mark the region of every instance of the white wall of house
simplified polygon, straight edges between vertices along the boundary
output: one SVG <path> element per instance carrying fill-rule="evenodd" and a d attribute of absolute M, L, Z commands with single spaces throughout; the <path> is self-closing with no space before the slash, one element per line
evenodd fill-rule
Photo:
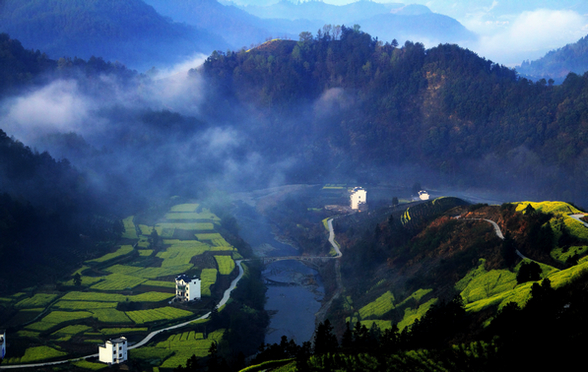
<path fill-rule="evenodd" d="M 99 346 L 99 358 L 100 362 L 111 364 L 117 364 L 125 362 L 127 359 L 127 341 L 125 337 L 121 337 L 119 338 L 106 341 L 104 345 Z"/>
<path fill-rule="evenodd" d="M 6 353 L 6 336 L 5 331 L 0 330 L 0 359 L 2 359 L 5 357 Z"/>
<path fill-rule="evenodd" d="M 351 193 L 350 197 L 350 201 L 351 209 L 355 210 L 359 209 L 360 205 L 362 204 L 366 204 L 367 202 L 367 192 L 363 188 L 357 187 L 356 186 Z"/>
<path fill-rule="evenodd" d="M 176 299 L 182 301 L 186 301 L 201 300 L 201 280 L 197 278 L 190 279 L 185 275 L 181 275 L 176 278 Z"/>

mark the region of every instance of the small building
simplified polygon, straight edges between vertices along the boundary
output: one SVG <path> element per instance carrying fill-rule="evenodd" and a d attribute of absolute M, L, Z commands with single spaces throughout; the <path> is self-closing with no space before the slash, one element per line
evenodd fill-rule
<path fill-rule="evenodd" d="M 351 191 L 350 200 L 350 205 L 352 210 L 357 210 L 361 209 L 363 205 L 367 204 L 367 191 L 360 187 L 356 187 Z"/>
<path fill-rule="evenodd" d="M 127 359 L 127 339 L 124 337 L 119 337 L 121 338 L 111 339 L 105 342 L 104 346 L 99 346 L 99 361 L 104 363 L 111 364 L 117 364 L 125 362 Z"/>
<path fill-rule="evenodd" d="M 187 275 L 183 274 L 177 277 L 175 281 L 176 283 L 176 300 L 181 301 L 186 301 L 201 300 L 201 280 L 197 278 L 190 279 Z"/>
<path fill-rule="evenodd" d="M 6 334 L 5 330 L 0 330 L 0 359 L 4 359 L 4 358 L 6 354 Z"/>
<path fill-rule="evenodd" d="M 427 191 L 423 190 L 420 190 L 418 193 L 418 195 L 419 199 L 424 201 L 425 200 L 429 200 L 430 198 L 430 196 Z"/>

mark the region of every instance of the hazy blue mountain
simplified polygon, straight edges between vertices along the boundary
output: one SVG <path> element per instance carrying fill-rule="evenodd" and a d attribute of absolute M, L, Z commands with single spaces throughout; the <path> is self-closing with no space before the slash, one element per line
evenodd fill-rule
<path fill-rule="evenodd" d="M 533 61 L 524 61 L 521 66 L 516 69 L 519 73 L 534 80 L 543 79 L 551 79 L 560 84 L 570 72 L 578 74 L 584 74 L 588 69 L 588 36 L 582 38 L 575 43 L 567 45 L 559 49 L 550 52 L 540 59 Z"/>
<path fill-rule="evenodd" d="M 369 33 L 384 41 L 391 41 L 395 39 L 401 43 L 407 40 L 425 42 L 429 45 L 448 42 L 455 43 L 474 39 L 475 35 L 454 19 L 447 16 L 431 12 L 429 8 L 423 5 L 414 4 L 390 3 L 385 4 L 364 0 L 340 6 L 333 5 L 318 1 L 301 2 L 296 4 L 286 0 L 283 0 L 275 4 L 267 6 L 247 6 L 242 8 L 251 13 L 262 18 L 269 18 L 295 20 L 306 19 L 315 20 L 315 26 L 321 27 L 321 24 L 345 25 L 350 26 L 358 24 Z"/>
<path fill-rule="evenodd" d="M 63 56 L 87 58 L 93 55 L 102 57 L 108 60 L 117 60 L 133 68 L 147 68 L 159 63 L 170 63 L 192 55 L 197 52 L 208 53 L 217 48 L 222 48 L 226 46 L 222 38 L 191 26 L 176 24 L 160 15 L 151 7 L 139 0 L 4 0 L 0 6 L 0 31 L 8 33 L 12 37 L 20 40 L 25 48 L 40 49 L 47 53 L 51 58 L 59 58 Z"/>

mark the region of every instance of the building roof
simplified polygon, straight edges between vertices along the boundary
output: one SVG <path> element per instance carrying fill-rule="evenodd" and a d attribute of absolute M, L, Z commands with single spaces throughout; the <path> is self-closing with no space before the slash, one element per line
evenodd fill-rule
<path fill-rule="evenodd" d="M 186 274 L 182 274 L 176 277 L 176 281 L 184 280 L 182 281 L 186 282 L 189 282 L 190 280 L 190 279 Z"/>

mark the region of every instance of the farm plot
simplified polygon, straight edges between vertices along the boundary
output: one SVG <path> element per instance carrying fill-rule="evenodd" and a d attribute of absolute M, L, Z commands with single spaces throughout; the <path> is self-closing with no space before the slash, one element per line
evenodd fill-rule
<path fill-rule="evenodd" d="M 16 305 L 17 308 L 34 308 L 45 307 L 55 299 L 59 295 L 55 294 L 51 294 L 39 293 L 32 296 L 34 297 L 24 299 L 18 302 Z"/>
<path fill-rule="evenodd" d="M 167 340 L 162 341 L 153 346 L 138 349 L 133 351 L 133 358 L 145 360 L 159 359 L 160 368 L 175 368 L 179 365 L 185 365 L 187 359 L 189 359 L 193 354 L 200 358 L 208 355 L 208 351 L 213 342 L 217 343 L 221 340 L 224 333 L 223 329 L 208 333 L 208 338 L 203 338 L 203 333 L 187 332 L 170 336 Z M 175 351 L 173 355 L 169 352 L 171 350 Z"/>
<path fill-rule="evenodd" d="M 217 216 L 206 209 L 203 209 L 203 211 L 199 213 L 193 212 L 175 212 L 167 213 L 165 216 L 166 219 L 171 221 L 176 220 L 200 220 L 221 221 Z"/>
<path fill-rule="evenodd" d="M 103 323 L 112 323 L 116 324 L 123 323 L 130 323 L 131 321 L 125 313 L 114 308 L 106 308 L 102 309 L 96 309 L 90 310 L 94 318 Z"/>
<path fill-rule="evenodd" d="M 25 327 L 26 329 L 36 331 L 46 331 L 50 329 L 55 328 L 60 324 L 66 322 L 83 319 L 87 318 L 92 317 L 92 313 L 87 311 L 53 311 L 46 316 L 40 321 L 31 324 Z"/>
<path fill-rule="evenodd" d="M 77 301 L 60 301 L 53 306 L 58 309 L 77 310 L 87 310 L 105 308 L 116 308 L 118 302 L 99 302 Z"/>
<path fill-rule="evenodd" d="M 95 290 L 108 291 L 119 291 L 133 288 L 143 283 L 146 279 L 138 277 L 121 274 L 112 274 L 105 277 L 104 280 L 97 283 L 90 287 Z"/>
<path fill-rule="evenodd" d="M 99 258 L 87 261 L 85 262 L 90 263 L 102 263 L 118 257 L 126 255 L 132 252 L 134 250 L 133 249 L 132 245 L 123 245 L 115 252 L 107 254 Z"/>
<path fill-rule="evenodd" d="M 359 314 L 362 319 L 366 319 L 369 317 L 379 317 L 383 315 L 394 308 L 394 298 L 393 294 L 389 291 L 388 291 L 382 295 L 374 301 L 363 307 L 359 310 Z"/>
<path fill-rule="evenodd" d="M 179 204 L 172 207 L 171 210 L 173 212 L 194 212 L 198 209 L 199 205 L 198 203 L 186 203 L 184 204 Z"/>
<path fill-rule="evenodd" d="M 202 296 L 211 296 L 211 291 L 210 287 L 216 283 L 217 275 L 217 270 L 215 269 L 203 269 L 201 273 L 201 292 Z"/>
<path fill-rule="evenodd" d="M 156 321 L 163 320 L 170 320 L 182 318 L 187 317 L 193 315 L 193 313 L 189 311 L 184 310 L 171 307 L 164 307 L 160 308 L 145 310 L 129 311 L 125 313 L 131 320 L 137 324 L 143 324 Z"/>
<path fill-rule="evenodd" d="M 220 256 L 215 255 L 214 257 L 217 263 L 218 268 L 220 275 L 228 275 L 233 271 L 235 267 L 235 263 L 231 257 L 226 255 Z"/>
<path fill-rule="evenodd" d="M 156 256 L 163 259 L 161 267 L 177 266 L 190 264 L 190 260 L 195 256 L 210 250 L 209 246 L 203 243 L 196 241 L 182 241 L 173 244 L 163 252 L 159 252 Z"/>
<path fill-rule="evenodd" d="M 139 227 L 140 233 L 145 236 L 147 236 L 151 235 L 153 231 L 153 227 L 148 225 L 140 224 Z"/>
<path fill-rule="evenodd" d="M 145 327 L 142 327 L 138 328 L 104 328 L 100 330 L 100 334 L 107 336 L 114 336 L 124 334 L 134 333 L 141 332 L 147 332 L 149 328 Z"/>
<path fill-rule="evenodd" d="M 192 222 L 190 223 L 185 222 L 181 223 L 160 223 L 156 226 L 162 229 L 176 229 L 194 231 L 211 231 L 215 229 L 213 223 L 205 222 Z"/>
<path fill-rule="evenodd" d="M 11 364 L 28 363 L 60 357 L 67 355 L 67 353 L 58 350 L 47 346 L 39 346 L 35 347 L 27 348 L 23 357 L 21 358 L 10 358 L 7 360 L 7 364 Z"/>
<path fill-rule="evenodd" d="M 115 294 L 95 292 L 69 292 L 61 298 L 60 302 L 73 302 L 80 301 L 114 303 L 127 301 L 140 302 L 160 302 L 173 296 L 173 294 L 160 292 L 147 292 L 136 295 L 127 296 L 120 294 Z"/>
<path fill-rule="evenodd" d="M 123 220 L 123 224 L 125 229 L 124 233 L 122 235 L 123 238 L 133 239 L 137 239 L 138 238 L 136 232 L 135 226 L 133 221 L 134 217 L 135 216 L 132 216 L 128 217 Z"/>
<path fill-rule="evenodd" d="M 52 333 L 52 336 L 59 337 L 57 341 L 65 342 L 70 340 L 72 336 L 81 333 L 85 332 L 93 328 L 85 325 L 71 325 L 66 327 L 62 328 L 57 331 Z"/>

